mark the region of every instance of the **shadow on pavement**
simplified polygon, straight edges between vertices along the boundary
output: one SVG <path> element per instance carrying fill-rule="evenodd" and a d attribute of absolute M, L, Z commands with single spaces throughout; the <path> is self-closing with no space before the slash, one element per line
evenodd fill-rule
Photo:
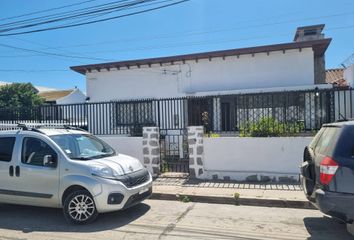
<path fill-rule="evenodd" d="M 352 237 L 347 231 L 346 228 L 346 224 L 343 223 L 336 219 L 329 217 L 325 216 L 321 218 L 318 218 L 314 217 L 304 218 L 304 224 L 308 232 L 308 233 L 312 236 L 307 239 L 312 240 L 324 240 L 341 239 L 339 240 L 353 239 L 353 235 Z"/>
<path fill-rule="evenodd" d="M 146 204 L 142 203 L 125 210 L 104 214 L 100 214 L 96 221 L 90 224 L 82 225 L 72 225 L 66 222 L 63 214 L 62 209 L 45 208 L 14 205 L 4 205 L 0 204 L 0 229 L 5 229 L 21 231 L 25 233 L 40 231 L 51 232 L 51 231 L 60 232 L 96 232 L 114 229 L 124 226 L 136 220 L 148 212 L 150 208 L 150 206 Z"/>

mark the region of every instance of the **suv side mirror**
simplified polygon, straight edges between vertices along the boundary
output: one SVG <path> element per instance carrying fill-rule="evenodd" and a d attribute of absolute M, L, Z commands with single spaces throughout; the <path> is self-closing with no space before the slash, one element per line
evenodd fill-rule
<path fill-rule="evenodd" d="M 56 165 L 56 159 L 51 155 L 45 155 L 43 159 L 43 165 L 47 167 L 55 167 Z"/>

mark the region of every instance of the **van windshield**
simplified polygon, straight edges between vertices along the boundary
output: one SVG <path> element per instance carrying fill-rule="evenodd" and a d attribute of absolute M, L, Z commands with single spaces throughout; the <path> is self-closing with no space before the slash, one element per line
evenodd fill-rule
<path fill-rule="evenodd" d="M 116 154 L 114 150 L 106 143 L 92 135 L 86 134 L 64 134 L 62 135 L 54 135 L 49 137 L 65 152 L 65 154 L 70 158 L 76 160 L 88 160 L 101 158 L 109 156 L 112 156 Z"/>

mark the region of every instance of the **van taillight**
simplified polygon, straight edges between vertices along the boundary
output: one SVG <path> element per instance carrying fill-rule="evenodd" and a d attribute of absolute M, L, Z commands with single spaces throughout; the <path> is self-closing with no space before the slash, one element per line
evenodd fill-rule
<path fill-rule="evenodd" d="M 325 185 L 328 185 L 332 179 L 336 172 L 338 168 L 338 165 L 336 161 L 331 158 L 327 156 L 322 161 L 320 165 L 320 182 Z"/>

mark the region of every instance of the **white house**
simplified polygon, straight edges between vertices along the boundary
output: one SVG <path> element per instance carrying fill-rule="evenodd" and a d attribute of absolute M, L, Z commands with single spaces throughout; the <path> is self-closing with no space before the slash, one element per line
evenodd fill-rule
<path fill-rule="evenodd" d="M 338 82 L 330 71 L 326 81 L 325 53 L 331 41 L 322 34 L 324 25 L 298 27 L 293 41 L 288 43 L 183 55 L 95 64 L 70 67 L 75 71 L 86 76 L 87 95 L 91 103 L 87 109 L 89 118 L 88 129 L 95 134 L 105 134 L 102 129 L 111 134 L 133 134 L 137 126 L 158 126 L 160 130 L 160 154 L 146 148 L 151 143 L 157 146 L 156 140 L 149 141 L 145 138 L 153 135 L 158 139 L 157 129 L 145 129 L 143 136 L 143 151 L 144 157 L 140 159 L 146 164 L 155 163 L 158 169 L 161 155 L 164 169 L 166 163 L 173 165 L 179 161 L 180 166 L 189 165 L 190 175 L 202 178 L 245 180 L 250 176 L 273 178 L 282 176 L 289 177 L 291 181 L 297 178 L 299 165 L 304 147 L 312 138 L 302 136 L 297 138 L 237 138 L 235 132 L 240 130 L 242 124 L 256 121 L 263 117 L 273 117 L 279 121 L 296 125 L 300 122 L 306 130 L 318 129 L 322 123 L 337 119 L 344 112 L 353 112 L 345 104 L 333 111 L 333 102 L 349 99 L 350 94 L 332 95 L 334 91 L 320 90 L 333 87 L 326 82 Z M 231 132 L 234 134 L 217 138 L 203 138 L 203 129 L 200 125 L 210 127 L 213 132 Z M 113 145 L 120 146 L 117 142 L 120 136 L 106 137 Z"/>
<path fill-rule="evenodd" d="M 265 91 L 273 89 L 283 89 L 288 87 L 305 88 L 313 88 L 315 84 L 325 84 L 325 63 L 324 54 L 331 41 L 331 38 L 325 38 L 322 32 L 324 25 L 314 25 L 316 26 L 299 27 L 296 32 L 294 41 L 287 43 L 228 50 L 181 55 L 177 56 L 104 63 L 71 67 L 71 69 L 86 76 L 87 95 L 91 102 L 131 99 L 178 97 L 194 95 L 206 95 L 248 89 L 261 89 Z"/>
<path fill-rule="evenodd" d="M 71 69 L 86 76 L 87 97 L 92 102 L 116 101 L 147 99 L 156 99 L 197 96 L 221 96 L 210 101 L 204 100 L 180 99 L 173 102 L 157 103 L 152 100 L 139 103 L 117 103 L 117 106 L 101 111 L 104 119 L 96 120 L 96 125 L 89 127 L 91 131 L 96 132 L 96 128 L 102 126 L 109 129 L 122 128 L 128 128 L 122 133 L 130 133 L 130 125 L 134 124 L 145 125 L 159 125 L 161 129 L 184 129 L 189 125 L 202 125 L 201 114 L 208 111 L 213 131 L 236 131 L 249 115 L 263 115 L 271 113 L 279 118 L 285 118 L 284 104 L 277 103 L 277 106 L 264 107 L 261 103 L 249 110 L 246 106 L 225 95 L 239 93 L 275 92 L 306 89 L 328 88 L 332 86 L 326 83 L 325 58 L 325 52 L 331 42 L 331 38 L 325 38 L 323 32 L 324 24 L 297 28 L 293 42 L 279 44 L 183 55 L 96 64 L 70 67 Z M 307 95 L 298 101 L 293 100 L 287 103 L 289 112 L 315 103 L 315 95 Z M 328 118 L 328 114 L 321 114 L 321 119 L 314 115 L 305 115 L 301 111 L 302 119 L 306 118 L 306 128 L 311 128 L 321 123 L 323 119 Z M 288 118 L 299 120 L 289 114 Z M 169 113 L 170 117 L 165 117 L 163 113 Z"/>

